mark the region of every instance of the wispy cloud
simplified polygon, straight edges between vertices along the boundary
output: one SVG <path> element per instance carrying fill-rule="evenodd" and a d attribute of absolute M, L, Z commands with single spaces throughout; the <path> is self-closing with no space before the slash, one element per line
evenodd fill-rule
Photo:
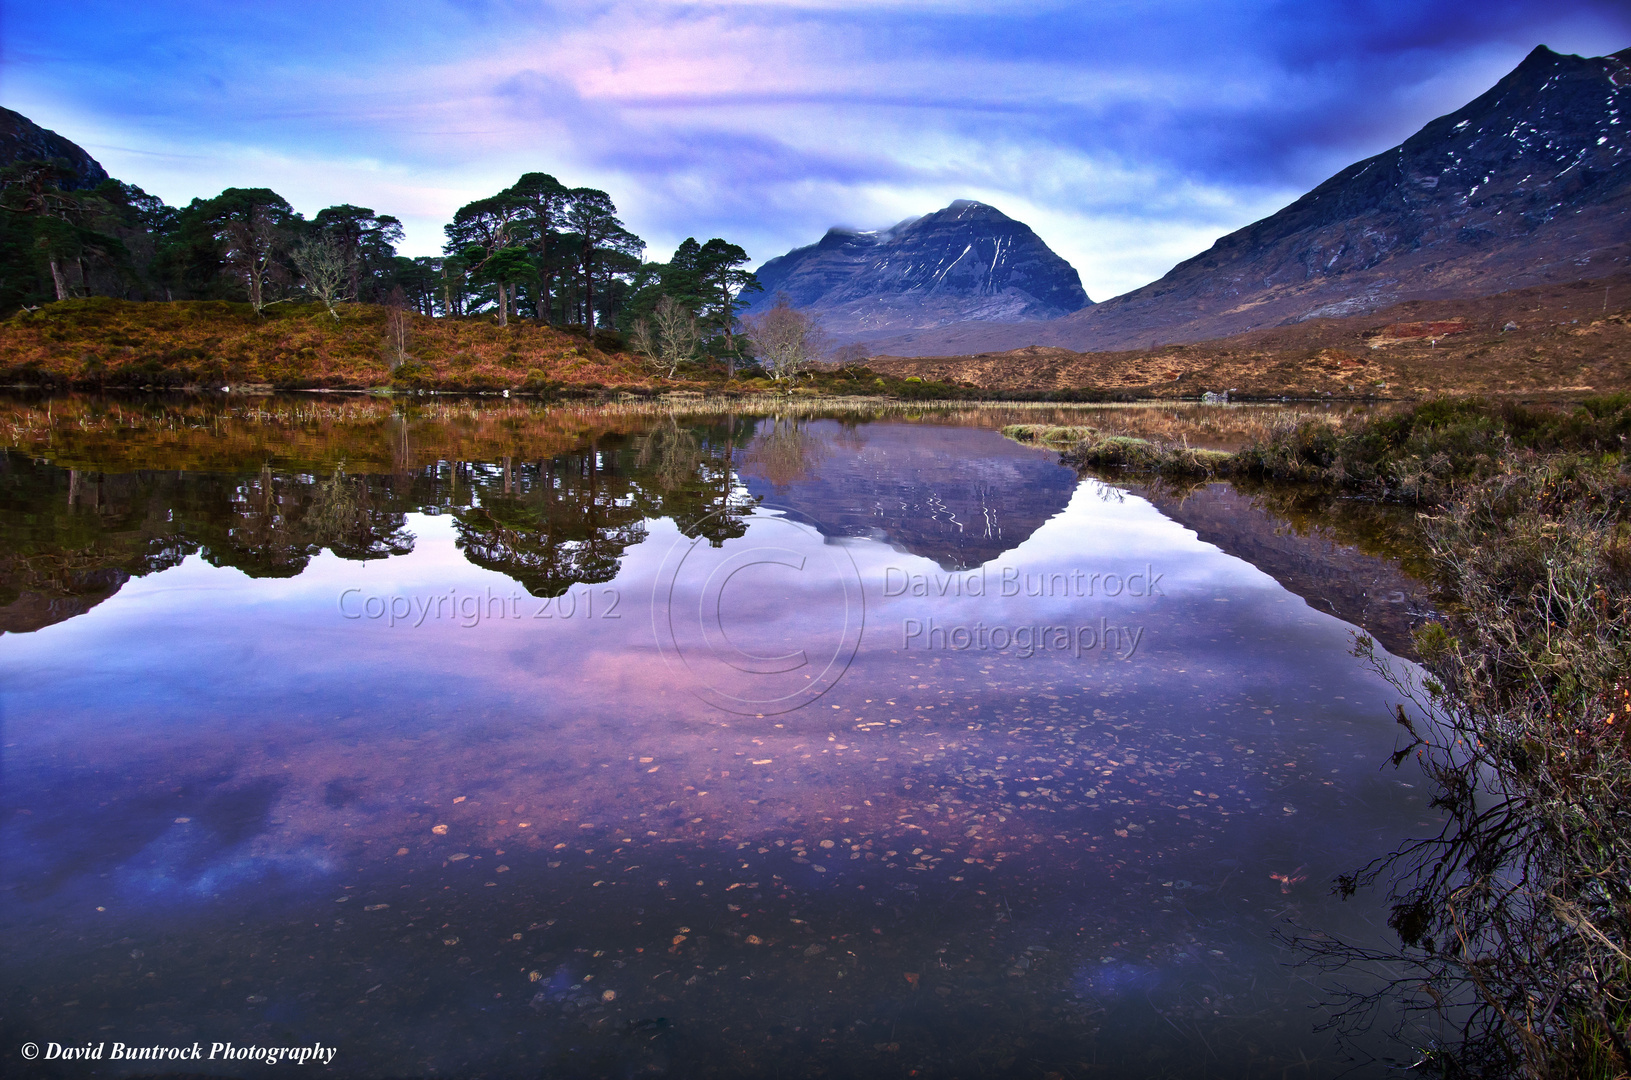
<path fill-rule="evenodd" d="M 628 222 L 661 253 L 688 234 L 731 236 L 762 260 L 817 238 L 828 225 L 882 226 L 964 196 L 983 199 L 1028 222 L 1081 270 L 1091 295 L 1102 298 L 1146 282 L 1224 233 L 1276 208 L 1352 160 L 1376 152 L 1485 89 L 1537 43 L 1593 55 L 1631 45 L 1631 13 L 1604 0 L 1485 3 L 1473 17 L 1463 2 L 1384 0 L 1316 5 L 1289 2 L 1017 3 L 856 0 L 692 3 L 486 0 L 413 0 L 388 7 L 341 0 L 250 6 L 165 0 L 144 4 L 70 2 L 9 7 L 0 100 L 91 148 L 114 173 L 179 203 L 232 185 L 269 184 L 307 212 L 345 200 L 404 217 L 411 252 L 434 252 L 451 211 L 535 168 L 613 192 Z"/>

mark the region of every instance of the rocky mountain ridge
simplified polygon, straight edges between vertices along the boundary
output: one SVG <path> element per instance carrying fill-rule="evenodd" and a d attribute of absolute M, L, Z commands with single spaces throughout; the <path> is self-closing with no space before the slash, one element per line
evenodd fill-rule
<path fill-rule="evenodd" d="M 1050 249 L 1029 227 L 986 204 L 960 199 L 941 210 L 877 232 L 832 228 L 819 242 L 767 261 L 757 272 L 765 291 L 748 311 L 763 310 L 784 292 L 794 306 L 820 315 L 827 332 L 840 339 L 969 321 L 1017 322 L 1059 318 L 1091 304 L 1073 267 Z"/>
<path fill-rule="evenodd" d="M 0 167 L 21 161 L 58 160 L 66 163 L 74 181 L 68 186 L 78 189 L 89 189 L 110 178 L 105 169 L 81 147 L 55 132 L 43 128 L 19 113 L 0 106 Z"/>
<path fill-rule="evenodd" d="M 1542 45 L 1486 93 L 1455 112 L 1432 121 L 1400 145 L 1346 168 L 1279 212 L 1226 236 L 1150 285 L 1049 323 L 950 326 L 872 343 L 876 352 L 922 356 L 1008 349 L 1035 344 L 1096 351 L 1205 340 L 1311 318 L 1363 314 L 1404 300 L 1473 297 L 1541 284 L 1601 277 L 1631 267 L 1631 49 L 1596 58 L 1557 54 Z"/>

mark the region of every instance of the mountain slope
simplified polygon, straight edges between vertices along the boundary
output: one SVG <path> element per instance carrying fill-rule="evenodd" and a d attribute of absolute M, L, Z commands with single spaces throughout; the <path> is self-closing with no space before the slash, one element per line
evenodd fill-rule
<path fill-rule="evenodd" d="M 1549 282 L 1600 277 L 1631 265 L 1631 49 L 1597 59 L 1558 54 L 1542 46 L 1486 93 L 1456 112 L 1432 121 L 1403 144 L 1345 169 L 1278 213 L 1219 239 L 1211 249 L 1175 267 L 1157 282 L 1051 323 L 1027 326 L 965 326 L 875 343 L 878 351 L 904 355 L 955 353 L 1039 344 L 1098 350 L 1207 339 L 1319 316 L 1365 313 L 1402 300 L 1479 296 Z"/>
<path fill-rule="evenodd" d="M 761 311 L 785 292 L 794 306 L 819 314 L 827 331 L 841 338 L 941 325 L 961 320 L 1012 322 L 1060 317 L 1090 304 L 1075 269 L 1048 248 L 1029 227 L 984 204 L 960 199 L 943 209 L 883 231 L 830 230 L 819 242 L 766 262 L 757 272 L 765 291 L 754 306 Z"/>
<path fill-rule="evenodd" d="M 74 181 L 68 186 L 79 189 L 89 189 L 110 178 L 106 170 L 81 147 L 52 131 L 44 129 L 17 112 L 0 107 L 0 166 L 12 164 L 19 161 L 59 159 L 67 162 Z"/>

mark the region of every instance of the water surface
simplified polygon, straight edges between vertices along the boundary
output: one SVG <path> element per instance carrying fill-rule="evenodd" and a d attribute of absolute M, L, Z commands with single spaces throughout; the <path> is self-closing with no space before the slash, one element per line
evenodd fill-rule
<path fill-rule="evenodd" d="M 120 407 L 18 402 L 2 470 L 0 704 L 6 1042 L 334 1046 L 333 1075 L 1215 1076 L 1381 1074 L 1382 1041 L 1342 1049 L 1317 1028 L 1328 988 L 1275 938 L 1292 925 L 1368 939 L 1385 931 L 1374 901 L 1336 902 L 1327 885 L 1429 821 L 1416 776 L 1380 768 L 1395 745 L 1389 689 L 1350 652 L 1354 625 L 1306 600 L 1340 577 L 1372 607 L 1407 606 L 1396 566 L 1324 536 L 1291 547 L 1261 538 L 1297 533 L 1258 502 L 1223 488 L 1176 494 L 1075 475 L 1056 458 L 953 416 L 699 417 L 498 411 L 414 413 L 386 403 L 252 417 L 165 406 Z M 214 1064 L 212 1073 L 255 1075 L 268 1066 Z M 1385 585 L 1352 586 L 1360 564 Z M 96 1076 L 151 1072 L 102 1063 Z M 69 1064 L 36 1075 L 92 1075 Z"/>

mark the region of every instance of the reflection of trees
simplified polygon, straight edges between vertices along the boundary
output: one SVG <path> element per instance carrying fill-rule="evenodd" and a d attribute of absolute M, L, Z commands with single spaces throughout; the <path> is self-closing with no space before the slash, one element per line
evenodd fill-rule
<path fill-rule="evenodd" d="M 226 508 L 204 508 L 205 512 L 185 519 L 190 535 L 202 545 L 206 559 L 214 565 L 234 567 L 253 577 L 293 577 L 303 571 L 309 560 L 326 547 L 341 557 L 361 560 L 411 552 L 414 543 L 401 509 L 387 505 L 391 498 L 378 479 L 372 482 L 381 491 L 371 491 L 369 480 L 348 478 L 342 466 L 326 481 L 306 474 L 275 474 L 268 466 L 252 477 L 239 479 L 229 492 Z"/>
<path fill-rule="evenodd" d="M 777 488 L 807 479 L 827 456 L 831 448 L 829 439 L 810 429 L 807 424 L 797 419 L 778 418 L 763 426 L 747 449 L 744 462 Z"/>
<path fill-rule="evenodd" d="M 681 426 L 670 418 L 631 443 L 611 438 L 587 450 L 517 467 L 506 458 L 500 467 L 473 468 L 469 478 L 475 505 L 457 512 L 458 545 L 473 563 L 511 576 L 536 596 L 562 595 L 572 584 L 606 582 L 617 574 L 624 550 L 646 538 L 646 520 L 669 516 L 686 536 L 707 538 L 716 545 L 746 532 L 744 516 L 756 503 L 738 484 L 733 461 L 741 433 L 734 419 L 710 426 Z"/>
<path fill-rule="evenodd" d="M 616 576 L 624 550 L 646 538 L 646 520 L 668 516 L 685 536 L 705 538 L 716 545 L 746 532 L 745 517 L 757 503 L 741 484 L 736 470 L 754 423 L 726 417 L 701 425 L 682 425 L 668 418 L 639 439 L 604 435 L 584 450 L 528 463 L 443 462 L 416 468 L 401 447 L 384 475 L 352 475 L 342 465 L 322 475 L 263 467 L 246 473 L 171 470 L 160 446 L 150 454 L 155 469 L 111 474 L 57 468 L 12 452 L 0 457 L 0 630 L 34 630 L 83 612 L 117 591 L 124 581 L 173 566 L 194 553 L 254 577 L 295 577 L 325 547 L 343 558 L 361 560 L 412 552 L 415 538 L 406 529 L 407 511 L 452 512 L 460 548 L 473 563 L 509 575 L 537 596 L 559 595 L 574 583 L 602 583 Z"/>
<path fill-rule="evenodd" d="M 304 523 L 308 534 L 314 543 L 345 559 L 368 560 L 412 552 L 414 536 L 406 530 L 404 514 L 377 505 L 382 501 L 391 502 L 390 492 L 376 492 L 363 477 L 348 477 L 342 464 L 328 480 L 316 483 Z"/>
<path fill-rule="evenodd" d="M 498 476 L 488 469 L 474 478 L 480 504 L 457 514 L 458 545 L 472 563 L 513 577 L 534 596 L 561 596 L 572 584 L 605 582 L 617 575 L 623 550 L 645 538 L 644 513 L 635 504 L 631 477 L 616 466 L 620 455 L 592 448 L 587 452 L 565 455 L 515 469 L 507 460 Z"/>
<path fill-rule="evenodd" d="M 74 617 L 114 594 L 128 579 L 178 564 L 193 548 L 181 541 L 168 520 L 173 490 L 180 482 L 175 474 L 105 476 L 52 467 L 16 453 L 0 453 L 0 631 L 29 631 Z"/>
<path fill-rule="evenodd" d="M 854 455 L 859 455 L 866 446 L 868 441 L 863 431 L 863 425 L 853 419 L 839 420 L 839 429 L 833 439 L 833 444 Z"/>
<path fill-rule="evenodd" d="M 636 464 L 648 473 L 654 486 L 663 490 L 670 490 L 681 486 L 693 475 L 703 459 L 704 455 L 696 433 L 688 427 L 681 427 L 675 417 L 668 416 L 649 432 L 639 439 Z"/>
<path fill-rule="evenodd" d="M 684 536 L 707 538 L 714 547 L 746 533 L 745 516 L 758 502 L 741 487 L 736 470 L 739 444 L 751 429 L 751 422 L 739 422 L 733 415 L 714 425 L 681 429 L 672 419 L 646 436 L 640 453 L 655 463 L 646 505 L 651 516 L 669 516 Z"/>
<path fill-rule="evenodd" d="M 368 559 L 413 550 L 401 502 L 377 480 L 347 477 L 342 470 L 326 480 L 303 474 L 274 474 L 269 468 L 246 477 L 164 470 L 109 474 L 57 468 L 10 452 L 0 455 L 0 630 L 33 630 L 79 614 L 115 593 L 127 579 L 167 569 L 199 551 L 214 565 L 234 567 L 253 577 L 291 577 L 301 572 L 312 557 L 327 546 L 343 558 Z"/>

